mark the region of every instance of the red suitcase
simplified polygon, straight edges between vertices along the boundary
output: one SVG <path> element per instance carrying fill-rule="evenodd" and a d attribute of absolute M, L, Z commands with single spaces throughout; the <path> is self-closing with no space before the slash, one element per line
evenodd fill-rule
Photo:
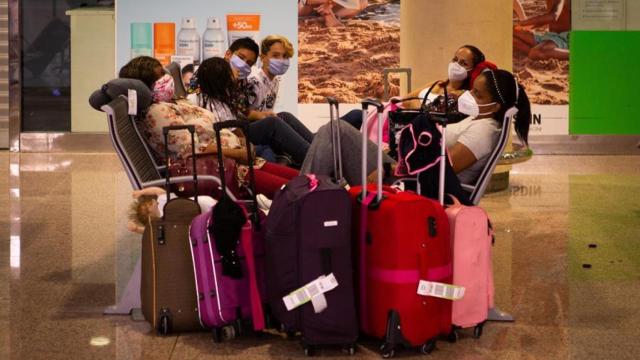
<path fill-rule="evenodd" d="M 359 302 L 360 326 L 363 333 L 384 340 L 381 350 L 383 357 L 392 357 L 399 346 L 419 347 L 423 353 L 429 353 L 434 349 L 436 338 L 452 333 L 451 317 L 452 305 L 450 300 L 417 294 L 420 280 L 450 284 L 452 280 L 452 257 L 447 216 L 442 206 L 437 202 L 410 192 L 402 192 L 382 186 L 382 170 L 379 170 L 377 186 L 358 186 L 350 188 L 350 194 L 354 202 L 354 238 L 359 239 L 356 248 L 358 260 Z M 363 114 L 367 114 L 367 107 L 374 104 L 380 113 L 383 107 L 375 101 L 365 100 L 363 104 Z M 366 137 L 363 133 L 363 163 L 366 164 Z M 378 148 L 378 169 L 382 169 L 382 151 Z M 367 168 L 363 165 L 362 178 L 366 184 Z"/>

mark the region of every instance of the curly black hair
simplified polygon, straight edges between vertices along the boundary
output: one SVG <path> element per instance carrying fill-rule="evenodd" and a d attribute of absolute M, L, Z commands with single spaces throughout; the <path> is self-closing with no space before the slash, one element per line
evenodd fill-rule
<path fill-rule="evenodd" d="M 233 97 L 237 90 L 237 84 L 230 65 L 225 59 L 218 57 L 213 57 L 205 60 L 201 63 L 197 71 L 194 75 L 196 85 L 200 90 L 203 100 L 203 107 L 206 108 L 210 100 L 216 100 L 228 106 L 233 113 L 237 113 L 238 109 Z"/>

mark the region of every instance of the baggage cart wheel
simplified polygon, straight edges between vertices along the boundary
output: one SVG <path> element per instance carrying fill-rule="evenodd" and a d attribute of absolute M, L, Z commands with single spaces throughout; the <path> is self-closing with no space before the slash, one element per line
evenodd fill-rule
<path fill-rule="evenodd" d="M 213 342 L 216 343 L 221 343 L 223 340 L 223 333 L 222 328 L 216 327 L 212 329 L 212 334 Z"/>
<path fill-rule="evenodd" d="M 391 344 L 383 344 L 380 348 L 382 357 L 386 359 L 393 358 L 395 355 L 395 350 Z"/>
<path fill-rule="evenodd" d="M 164 315 L 166 316 L 161 316 L 160 321 L 158 325 L 158 330 L 159 334 L 165 336 L 169 334 L 169 320 L 168 316 Z"/>
<path fill-rule="evenodd" d="M 434 340 L 430 340 L 421 346 L 420 350 L 422 354 L 427 355 L 431 354 L 431 352 L 435 349 L 436 345 L 435 341 Z"/>
<path fill-rule="evenodd" d="M 484 323 L 483 323 L 476 325 L 474 329 L 474 338 L 479 339 L 482 335 L 483 331 Z"/>
<path fill-rule="evenodd" d="M 450 332 L 447 338 L 448 342 L 452 343 L 456 343 L 459 339 L 459 335 L 457 331 L 454 328 L 451 333 Z"/>

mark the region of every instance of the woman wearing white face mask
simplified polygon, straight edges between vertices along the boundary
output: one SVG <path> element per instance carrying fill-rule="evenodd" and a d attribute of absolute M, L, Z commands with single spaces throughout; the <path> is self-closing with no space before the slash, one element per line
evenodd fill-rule
<path fill-rule="evenodd" d="M 486 61 L 485 56 L 477 47 L 470 45 L 464 45 L 457 50 L 448 66 L 447 73 L 448 76 L 446 81 L 442 81 L 434 87 L 430 94 L 433 97 L 444 94 L 444 87 L 446 86 L 448 93 L 457 96 L 461 95 L 465 90 L 470 90 L 473 86 L 474 81 L 481 71 L 487 68 L 496 69 L 496 67 L 493 63 Z M 407 97 L 423 97 L 434 82 L 432 82 L 422 87 L 421 87 L 410 93 Z M 418 108 L 420 105 L 420 101 L 414 100 L 404 102 L 404 108 Z"/>
<path fill-rule="evenodd" d="M 528 139 L 529 121 L 531 115 L 530 104 L 524 90 L 510 72 L 503 70 L 494 70 L 488 69 L 481 73 L 475 81 L 472 89 L 464 92 L 458 99 L 458 111 L 469 116 L 464 121 L 447 126 L 446 143 L 451 159 L 454 171 L 462 183 L 472 183 L 476 179 L 496 145 L 501 131 L 500 127 L 506 110 L 514 106 L 518 108 L 515 125 L 516 132 L 526 145 Z"/>
<path fill-rule="evenodd" d="M 474 184 L 498 142 L 502 124 L 506 111 L 514 107 L 518 110 L 515 120 L 515 129 L 518 136 L 527 144 L 531 110 L 527 94 L 511 73 L 507 71 L 487 69 L 478 76 L 471 90 L 465 91 L 458 99 L 457 104 L 459 112 L 469 115 L 465 120 L 447 126 L 445 142 L 450 161 L 446 163 L 446 171 L 445 192 L 456 196 L 463 204 L 471 205 L 466 192 L 460 184 Z M 437 140 L 420 143 L 414 139 L 405 142 L 404 154 L 398 175 L 408 171 L 413 172 L 421 168 L 420 179 L 423 196 L 438 199 L 439 167 L 434 165 L 440 152 L 440 137 L 434 125 L 427 121 L 414 123 L 412 131 L 405 134 L 424 133 L 437 134 Z"/>

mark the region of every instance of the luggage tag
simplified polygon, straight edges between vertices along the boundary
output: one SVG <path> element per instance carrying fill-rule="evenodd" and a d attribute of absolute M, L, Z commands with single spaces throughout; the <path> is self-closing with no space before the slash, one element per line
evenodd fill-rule
<path fill-rule="evenodd" d="M 133 89 L 128 89 L 128 114 L 134 116 L 138 115 L 137 114 L 137 91 Z"/>
<path fill-rule="evenodd" d="M 417 292 L 419 295 L 436 297 L 455 301 L 464 298 L 465 289 L 464 287 L 458 286 L 442 283 L 420 280 Z"/>
<path fill-rule="evenodd" d="M 319 313 L 327 308 L 326 298 L 323 294 L 332 290 L 338 286 L 338 282 L 333 273 L 326 276 L 321 276 L 317 279 L 294 291 L 283 298 L 284 303 L 288 311 L 290 311 L 310 301 L 311 301 L 314 308 L 314 313 Z"/>

